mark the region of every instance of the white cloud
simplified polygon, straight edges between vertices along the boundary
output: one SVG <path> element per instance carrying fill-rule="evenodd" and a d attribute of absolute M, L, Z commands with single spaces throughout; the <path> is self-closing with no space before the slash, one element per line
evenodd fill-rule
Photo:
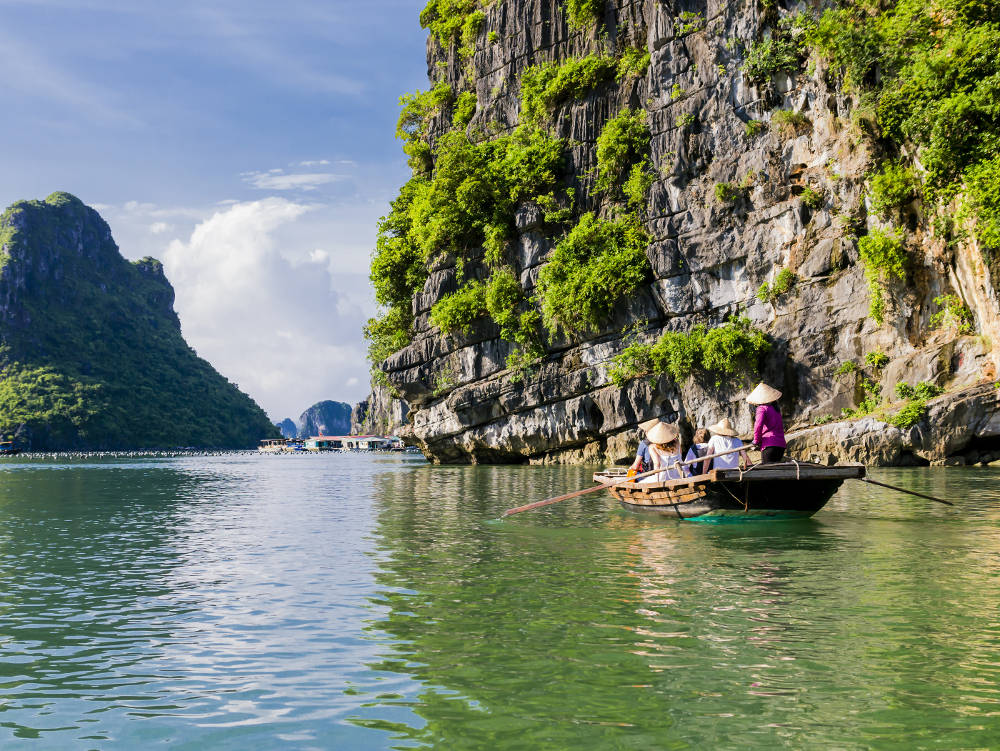
<path fill-rule="evenodd" d="M 257 201 L 238 203 L 220 210 L 197 225 L 188 239 L 172 241 L 163 256 L 166 273 L 176 292 L 175 307 L 182 322 L 184 337 L 198 353 L 257 400 L 273 418 L 294 417 L 311 404 L 326 398 L 352 402 L 364 396 L 367 367 L 359 331 L 367 312 L 339 290 L 346 282 L 331 273 L 329 255 L 287 244 L 317 207 L 274 197 Z"/>
<path fill-rule="evenodd" d="M 279 169 L 273 169 L 266 172 L 249 172 L 242 175 L 243 179 L 252 186 L 259 189 L 284 191 L 293 190 L 314 190 L 320 186 L 344 180 L 345 176 L 329 173 L 286 173 Z"/>
<path fill-rule="evenodd" d="M 321 166 L 326 166 L 330 165 L 330 161 L 326 159 L 319 160 L 312 160 L 302 161 L 292 166 L 297 166 L 309 168 Z"/>
<path fill-rule="evenodd" d="M 172 225 L 162 221 L 160 222 L 154 222 L 149 228 L 150 233 L 156 235 L 162 234 L 168 232 L 173 229 Z"/>

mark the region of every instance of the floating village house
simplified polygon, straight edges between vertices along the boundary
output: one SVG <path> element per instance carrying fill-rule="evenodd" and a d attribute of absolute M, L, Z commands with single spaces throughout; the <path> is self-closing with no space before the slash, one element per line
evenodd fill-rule
<path fill-rule="evenodd" d="M 305 445 L 307 450 L 316 451 L 347 450 L 383 450 L 394 448 L 399 442 L 399 438 L 389 438 L 373 435 L 358 435 L 356 436 L 315 436 L 307 439 Z"/>

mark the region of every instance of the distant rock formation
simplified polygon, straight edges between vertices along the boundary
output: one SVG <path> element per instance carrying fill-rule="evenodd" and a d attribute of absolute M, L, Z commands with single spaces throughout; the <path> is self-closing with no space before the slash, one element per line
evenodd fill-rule
<path fill-rule="evenodd" d="M 276 426 L 284 438 L 296 438 L 298 435 L 298 430 L 295 422 L 288 418 L 286 418 L 280 422 L 276 424 Z"/>
<path fill-rule="evenodd" d="M 351 433 L 351 418 L 352 408 L 348 403 L 327 400 L 316 403 L 301 414 L 297 423 L 297 437 L 304 438 L 317 435 L 346 435 Z"/>
<path fill-rule="evenodd" d="M 261 408 L 196 354 L 184 341 L 173 305 L 174 293 L 160 262 L 149 257 L 132 263 L 121 256 L 108 225 L 97 212 L 72 195 L 59 192 L 42 201 L 19 201 L 0 216 L 0 435 L 14 438 L 22 447 L 43 450 L 81 449 L 90 450 L 179 447 L 249 448 L 278 433 Z"/>

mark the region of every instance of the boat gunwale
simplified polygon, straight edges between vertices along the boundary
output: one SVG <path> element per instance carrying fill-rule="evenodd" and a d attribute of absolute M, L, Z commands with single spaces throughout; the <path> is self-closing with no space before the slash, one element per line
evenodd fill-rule
<path fill-rule="evenodd" d="M 593 474 L 593 481 L 605 486 L 611 491 L 628 488 L 647 493 L 658 491 L 674 492 L 687 488 L 694 489 L 696 485 L 707 485 L 764 481 L 771 482 L 780 481 L 807 482 L 815 480 L 860 479 L 866 476 L 866 466 L 859 463 L 848 463 L 829 466 L 810 462 L 786 461 L 776 463 L 756 464 L 746 470 L 734 469 L 715 469 L 703 474 L 661 482 L 622 482 L 626 475 L 612 474 L 607 470 Z"/>

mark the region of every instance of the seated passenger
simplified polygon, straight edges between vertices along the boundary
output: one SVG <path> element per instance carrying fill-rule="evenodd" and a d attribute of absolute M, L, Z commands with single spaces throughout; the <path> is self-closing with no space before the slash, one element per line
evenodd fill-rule
<path fill-rule="evenodd" d="M 687 465 L 691 474 L 698 474 L 701 465 L 695 461 L 708 453 L 709 431 L 705 428 L 700 428 L 694 433 L 692 446 L 689 449 L 685 457 L 685 462 L 693 462 Z"/>
<path fill-rule="evenodd" d="M 645 435 L 651 428 L 660 423 L 658 418 L 639 423 L 639 428 L 643 436 L 640 441 L 634 462 L 629 466 L 629 476 L 653 470 L 652 460 L 649 451 L 649 442 Z"/>
<path fill-rule="evenodd" d="M 726 418 L 709 427 L 708 430 L 712 435 L 708 443 L 707 456 L 743 447 L 743 442 L 738 438 L 730 420 Z M 732 453 L 712 459 L 708 459 L 704 462 L 702 470 L 705 474 L 711 469 L 739 468 L 741 458 L 745 466 L 749 464 L 749 457 L 745 451 Z"/>
<path fill-rule="evenodd" d="M 649 452 L 654 470 L 663 470 L 640 480 L 640 482 L 653 482 L 657 483 L 686 478 L 687 474 L 683 466 L 679 464 L 681 460 L 679 433 L 676 425 L 658 422 L 655 426 L 646 431 L 646 437 L 649 442 Z"/>

